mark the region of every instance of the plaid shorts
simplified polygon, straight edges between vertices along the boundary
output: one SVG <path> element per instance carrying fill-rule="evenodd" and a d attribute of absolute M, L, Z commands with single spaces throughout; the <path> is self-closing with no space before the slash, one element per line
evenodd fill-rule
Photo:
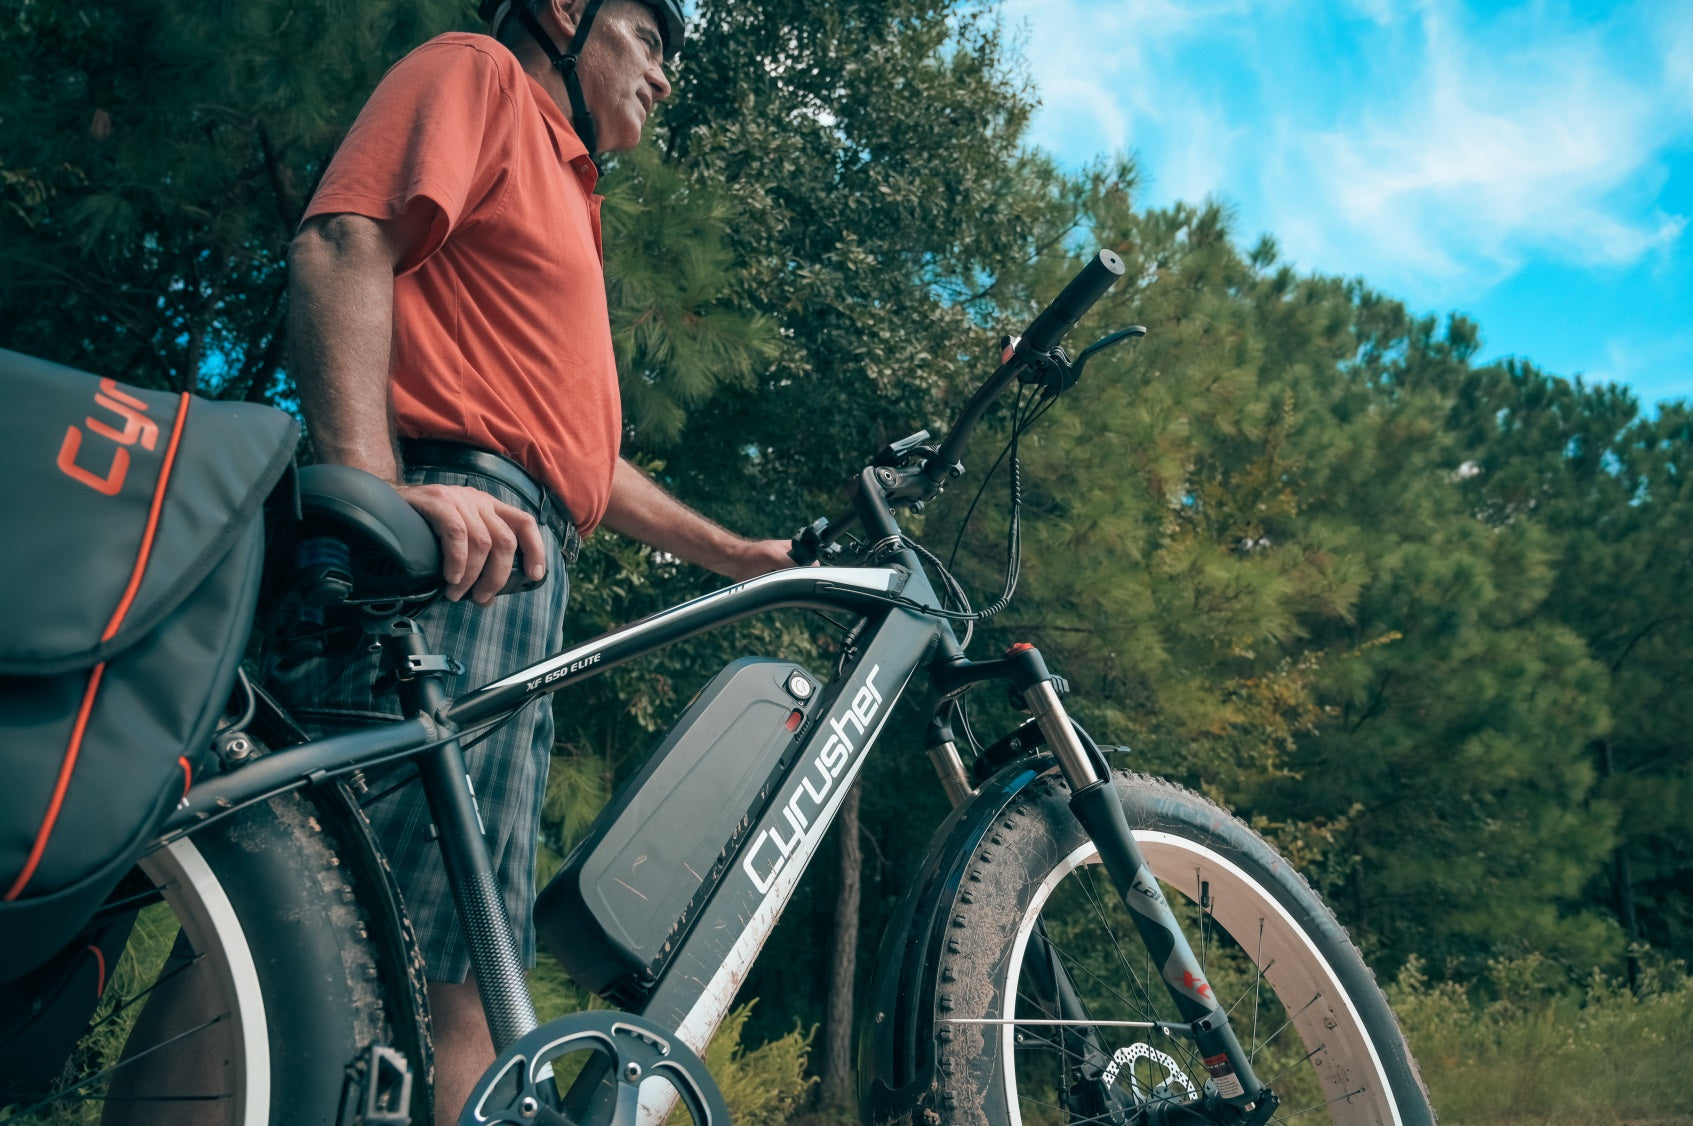
<path fill-rule="evenodd" d="M 532 917 L 539 823 L 553 738 L 550 698 L 542 698 L 464 752 L 498 880 L 526 967 L 535 965 L 535 934 Z M 467 600 L 434 603 L 415 619 L 431 651 L 453 657 L 466 671 L 444 684 L 449 696 L 463 694 L 559 652 L 569 583 L 555 533 L 543 523 L 541 531 L 549 552 L 549 575 L 542 587 L 497 598 L 485 609 Z M 373 799 L 364 807 L 396 876 L 432 981 L 463 982 L 469 969 L 468 954 L 440 854 L 432 838 L 432 819 L 412 766 L 367 776 Z M 296 720 L 316 738 L 367 725 L 404 718 L 394 693 L 374 694 L 380 655 L 355 652 L 332 654 L 276 671 L 267 683 Z M 478 475 L 424 467 L 407 470 L 407 482 L 473 486 L 517 507 L 531 507 L 509 487 Z"/>

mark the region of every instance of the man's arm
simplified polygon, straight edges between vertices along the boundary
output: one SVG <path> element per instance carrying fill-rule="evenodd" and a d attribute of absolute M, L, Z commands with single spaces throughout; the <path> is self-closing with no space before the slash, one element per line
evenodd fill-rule
<path fill-rule="evenodd" d="M 618 459 L 608 506 L 602 522 L 614 531 L 732 579 L 742 580 L 796 564 L 789 553 L 790 541 L 777 539 L 754 541 L 736 535 L 681 502 L 623 458 Z"/>
<path fill-rule="evenodd" d="M 474 601 L 486 605 L 504 587 L 519 549 L 530 579 L 540 579 L 547 569 L 544 542 L 532 515 L 476 489 L 437 485 L 406 486 L 400 482 L 391 416 L 389 380 L 394 276 L 397 264 L 422 243 L 428 216 L 409 214 L 388 222 L 354 214 L 322 215 L 307 221 L 290 247 L 289 365 L 300 391 L 302 409 L 320 459 L 363 469 L 391 483 L 427 519 L 442 542 L 447 599 L 456 600 L 468 593 Z"/>

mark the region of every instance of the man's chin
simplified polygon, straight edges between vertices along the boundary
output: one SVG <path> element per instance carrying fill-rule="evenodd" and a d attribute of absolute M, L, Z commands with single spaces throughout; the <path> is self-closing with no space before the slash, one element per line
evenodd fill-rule
<path fill-rule="evenodd" d="M 639 123 L 628 128 L 617 131 L 615 135 L 607 135 L 611 131 L 603 131 L 599 146 L 600 152 L 620 152 L 636 148 L 642 138 L 642 127 Z"/>

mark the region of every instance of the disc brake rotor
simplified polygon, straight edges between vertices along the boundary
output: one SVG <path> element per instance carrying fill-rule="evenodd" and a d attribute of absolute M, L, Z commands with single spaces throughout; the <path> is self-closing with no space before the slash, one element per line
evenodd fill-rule
<path fill-rule="evenodd" d="M 1198 1098 L 1198 1092 L 1192 1081 L 1172 1057 L 1142 1042 L 1136 1042 L 1117 1049 L 1101 1077 L 1108 1086 L 1116 1083 L 1120 1075 L 1126 1072 L 1131 1089 L 1138 1100 L 1144 1102 L 1167 1099 L 1186 1102 Z M 1155 1066 L 1164 1073 L 1163 1081 L 1143 1080 L 1140 1065 L 1143 1061 Z"/>

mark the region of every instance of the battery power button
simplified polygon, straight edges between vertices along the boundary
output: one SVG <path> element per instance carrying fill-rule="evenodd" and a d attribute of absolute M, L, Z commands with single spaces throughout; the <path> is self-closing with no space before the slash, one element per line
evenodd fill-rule
<path fill-rule="evenodd" d="M 786 683 L 786 689 L 795 699 L 803 701 L 811 698 L 815 691 L 815 687 L 809 679 L 802 673 L 796 671 L 791 674 Z"/>

